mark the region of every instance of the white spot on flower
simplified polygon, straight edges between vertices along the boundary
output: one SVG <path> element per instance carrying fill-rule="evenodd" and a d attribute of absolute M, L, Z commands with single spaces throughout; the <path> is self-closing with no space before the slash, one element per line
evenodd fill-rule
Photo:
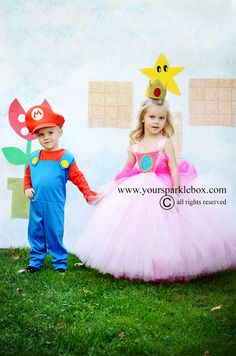
<path fill-rule="evenodd" d="M 27 136 L 29 132 L 29 130 L 25 127 L 21 129 L 21 133 L 23 136 Z"/>
<path fill-rule="evenodd" d="M 18 121 L 22 123 L 25 122 L 25 115 L 24 114 L 20 114 L 18 117 Z"/>

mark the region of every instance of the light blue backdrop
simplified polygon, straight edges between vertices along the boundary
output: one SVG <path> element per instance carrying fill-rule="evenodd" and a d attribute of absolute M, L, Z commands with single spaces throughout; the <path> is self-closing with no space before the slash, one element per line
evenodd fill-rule
<path fill-rule="evenodd" d="M 236 30 L 235 24 L 236 12 L 236 2 L 227 0 L 191 1 L 186 0 L 164 1 L 134 0 L 118 1 L 46 0 L 0 1 L 0 146 L 16 146 L 25 150 L 25 141 L 16 135 L 9 125 L 8 118 L 9 105 L 16 97 L 26 110 L 46 98 L 55 110 L 67 117 L 61 144 L 73 152 L 80 167 L 84 172 L 91 186 L 95 188 L 110 180 L 123 164 L 126 157 L 129 129 L 87 129 L 88 107 L 88 84 L 90 80 L 127 81 L 134 81 L 134 120 L 140 102 L 144 96 L 147 79 L 138 69 L 142 67 L 152 67 L 161 51 L 165 54 L 171 65 L 187 67 L 184 71 L 176 77 L 182 96 L 168 95 L 172 111 L 183 111 L 183 157 L 194 162 L 200 174 L 209 172 L 220 175 L 233 184 L 236 178 L 235 154 L 236 150 L 236 127 L 201 127 L 188 125 L 188 79 L 193 78 L 233 78 L 236 72 L 235 46 Z M 7 177 L 23 177 L 23 167 L 10 165 L 0 152 L 0 202 L 1 206 L 0 225 L 0 247 L 27 245 L 27 219 L 10 219 L 11 199 L 11 192 L 6 189 Z M 73 251 L 81 228 L 87 215 L 90 210 L 75 187 L 68 183 L 68 199 L 66 212 L 65 241 L 68 248 Z M 39 147 L 36 140 L 33 144 L 33 150 Z"/>

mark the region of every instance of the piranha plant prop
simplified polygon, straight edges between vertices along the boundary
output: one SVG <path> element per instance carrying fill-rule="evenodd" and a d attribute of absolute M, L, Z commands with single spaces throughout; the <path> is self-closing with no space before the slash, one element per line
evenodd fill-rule
<path fill-rule="evenodd" d="M 2 150 L 3 153 L 8 162 L 14 165 L 24 165 L 24 171 L 28 164 L 31 153 L 32 140 L 36 139 L 36 136 L 29 133 L 25 123 L 25 111 L 17 99 L 15 99 L 11 104 L 9 108 L 9 112 L 8 116 L 10 125 L 16 133 L 16 134 L 27 141 L 26 146 L 26 151 L 24 152 L 20 149 L 16 147 L 3 147 Z M 7 183 L 7 188 L 13 192 L 12 197 L 11 218 L 28 218 L 28 213 L 29 201 L 25 196 L 23 190 L 23 178 L 8 178 Z M 45 99 L 41 105 L 46 105 L 50 107 L 49 103 Z"/>

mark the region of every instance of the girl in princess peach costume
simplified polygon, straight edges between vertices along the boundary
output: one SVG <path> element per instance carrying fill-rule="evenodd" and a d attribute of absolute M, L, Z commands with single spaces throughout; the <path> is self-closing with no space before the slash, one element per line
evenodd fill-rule
<path fill-rule="evenodd" d="M 160 101 L 147 98 L 141 106 L 139 111 L 137 128 L 130 133 L 131 142 L 128 160 L 123 170 L 117 175 L 115 180 L 107 185 L 102 190 L 103 198 L 95 209 L 89 220 L 85 229 L 79 239 L 77 248 L 79 257 L 86 265 L 97 269 L 103 273 L 108 273 L 116 277 L 122 277 L 147 281 L 165 281 L 188 280 L 201 275 L 236 267 L 236 229 L 228 215 L 227 207 L 218 204 L 212 205 L 203 204 L 191 206 L 187 204 L 177 205 L 170 209 L 173 202 L 181 199 L 185 202 L 193 198 L 201 202 L 210 198 L 204 194 L 190 194 L 181 192 L 177 195 L 165 193 L 165 188 L 187 188 L 204 186 L 202 179 L 198 177 L 194 166 L 185 161 L 176 162 L 174 150 L 170 138 L 174 131 L 171 121 L 171 115 L 166 101 Z M 211 200 L 220 198 L 211 194 Z"/>

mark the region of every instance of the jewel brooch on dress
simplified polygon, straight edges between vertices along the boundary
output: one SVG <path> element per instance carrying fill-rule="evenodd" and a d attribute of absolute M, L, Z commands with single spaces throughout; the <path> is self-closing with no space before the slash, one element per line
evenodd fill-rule
<path fill-rule="evenodd" d="M 143 156 L 140 161 L 140 165 L 141 169 L 143 172 L 147 172 L 151 170 L 153 167 L 153 159 L 151 155 L 146 154 L 146 155 Z"/>

